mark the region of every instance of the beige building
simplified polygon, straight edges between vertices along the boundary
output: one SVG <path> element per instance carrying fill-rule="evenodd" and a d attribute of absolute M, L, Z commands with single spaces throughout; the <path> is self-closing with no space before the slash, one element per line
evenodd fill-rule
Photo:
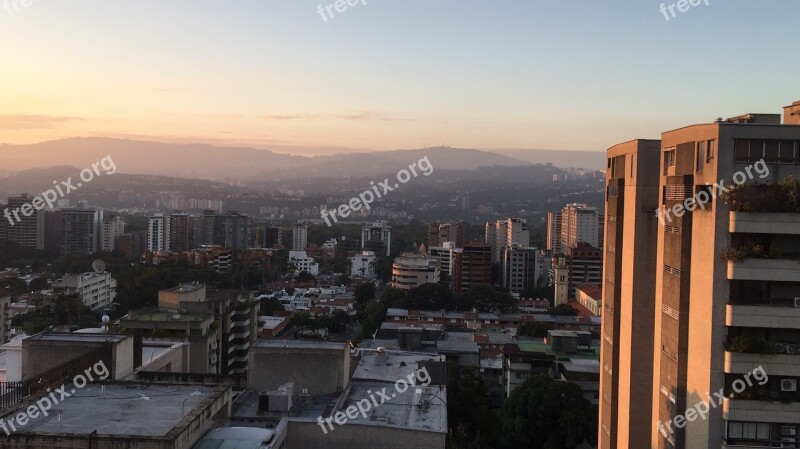
<path fill-rule="evenodd" d="M 4 290 L 0 290 L 0 344 L 3 344 L 9 341 L 11 337 L 11 316 L 10 312 L 11 296 L 3 296 L 7 294 Z"/>
<path fill-rule="evenodd" d="M 395 259 L 392 266 L 392 278 L 391 287 L 407 291 L 427 283 L 438 283 L 440 279 L 440 269 L 439 262 L 435 259 L 428 256 L 427 253 L 420 254 L 410 253 L 403 253 Z"/>
<path fill-rule="evenodd" d="M 602 316 L 602 336 L 599 420 L 599 449 L 623 448 L 640 449 L 649 447 L 651 433 L 653 335 L 655 280 L 655 246 L 657 222 L 654 212 L 657 206 L 660 142 L 656 140 L 635 140 L 614 146 L 608 150 L 608 168 L 606 173 L 605 244 L 603 261 Z"/>
<path fill-rule="evenodd" d="M 611 394 L 607 403 L 601 401 L 600 438 L 602 448 L 670 448 L 797 447 L 800 443 L 800 394 L 796 391 L 800 373 L 800 283 L 800 207 L 796 199 L 800 190 L 790 177 L 800 178 L 800 128 L 797 114 L 800 104 L 796 103 L 785 110 L 784 125 L 779 114 L 748 114 L 708 124 L 690 126 L 662 133 L 656 223 L 640 228 L 628 223 L 628 196 L 615 213 L 617 198 L 609 194 L 607 237 L 617 237 L 606 244 L 616 255 L 607 258 L 604 279 L 603 395 Z M 623 154 L 618 146 L 609 151 L 609 191 L 622 172 L 644 164 L 643 160 L 624 166 L 614 160 Z M 640 264 L 651 264 L 648 248 L 655 246 L 655 284 L 653 310 L 644 295 L 651 275 L 640 271 Z M 638 418 L 649 415 L 642 407 L 647 374 L 651 373 L 649 426 Z M 634 258 L 625 255 L 631 238 L 634 246 L 641 235 L 644 245 Z M 644 205 L 633 213 L 650 210 L 653 196 L 637 189 Z M 611 216 L 619 222 L 619 209 L 627 214 L 622 231 L 615 231 Z M 652 366 L 641 344 L 651 342 Z M 657 229 L 656 241 L 646 242 L 653 225 Z M 649 444 L 642 446 L 643 433 L 649 433 Z"/>

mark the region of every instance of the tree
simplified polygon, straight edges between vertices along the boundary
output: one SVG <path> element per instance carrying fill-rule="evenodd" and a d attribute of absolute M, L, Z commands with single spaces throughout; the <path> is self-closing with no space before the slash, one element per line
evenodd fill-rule
<path fill-rule="evenodd" d="M 404 307 L 407 295 L 405 291 L 391 287 L 384 290 L 379 301 L 388 308 L 400 308 Z"/>
<path fill-rule="evenodd" d="M 45 290 L 49 288 L 49 284 L 47 280 L 43 275 L 34 279 L 30 281 L 29 287 L 30 291 L 38 291 Z"/>
<path fill-rule="evenodd" d="M 0 289 L 4 288 L 9 291 L 12 295 L 18 295 L 26 293 L 30 290 L 26 282 L 18 278 L 7 278 L 5 279 L 0 279 Z"/>
<path fill-rule="evenodd" d="M 523 298 L 536 299 L 547 299 L 552 305 L 554 301 L 554 286 L 550 285 L 550 286 L 533 287 L 529 287 L 522 291 L 520 296 Z"/>
<path fill-rule="evenodd" d="M 274 316 L 276 311 L 284 311 L 285 309 L 278 299 L 273 297 L 274 298 L 265 298 L 260 301 L 260 313 L 265 316 Z"/>
<path fill-rule="evenodd" d="M 343 332 L 350 323 L 351 319 L 349 315 L 345 312 L 341 310 L 337 309 L 332 312 L 331 317 L 331 332 Z"/>
<path fill-rule="evenodd" d="M 367 282 L 359 285 L 355 290 L 354 295 L 354 299 L 357 304 L 362 304 L 371 301 L 375 298 L 376 291 L 375 286 L 372 282 Z"/>
<path fill-rule="evenodd" d="M 316 282 L 316 278 L 311 274 L 308 272 L 304 271 L 300 273 L 299 274 L 297 280 L 298 283 L 311 282 Z"/>
<path fill-rule="evenodd" d="M 427 310 L 451 310 L 455 308 L 455 300 L 453 295 L 449 288 L 442 284 L 436 284 L 426 283 L 410 290 L 405 301 L 405 308 Z"/>
<path fill-rule="evenodd" d="M 572 449 L 587 441 L 592 445 L 596 437 L 596 420 L 592 405 L 584 398 L 582 390 L 576 384 L 556 381 L 546 374 L 542 374 L 530 378 L 510 395 L 501 412 L 502 437 L 500 447 L 505 448 L 515 448 L 522 447 L 534 449 Z"/>
<path fill-rule="evenodd" d="M 511 313 L 516 311 L 517 307 L 517 302 L 509 293 L 497 290 L 491 285 L 485 284 L 471 288 L 463 297 L 463 306 L 474 308 L 480 312 L 484 312 L 489 313 L 493 312 L 502 313 Z"/>
<path fill-rule="evenodd" d="M 483 378 L 472 368 L 455 369 L 451 366 L 448 370 L 447 407 L 448 411 L 448 422 L 452 435 L 450 445 L 459 448 L 488 448 L 497 427 L 497 417 L 489 411 L 487 404 L 488 392 Z"/>
<path fill-rule="evenodd" d="M 567 304 L 561 304 L 557 306 L 549 309 L 550 315 L 571 316 L 576 316 L 579 314 L 578 311 Z"/>
<path fill-rule="evenodd" d="M 349 276 L 345 274 L 341 274 L 343 275 L 338 276 L 336 280 L 335 279 L 335 284 L 338 285 L 350 286 L 351 282 L 351 280 Z"/>

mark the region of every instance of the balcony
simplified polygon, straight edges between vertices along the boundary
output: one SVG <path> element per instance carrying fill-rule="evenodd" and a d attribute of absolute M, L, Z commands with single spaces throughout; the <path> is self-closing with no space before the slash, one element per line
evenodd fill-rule
<path fill-rule="evenodd" d="M 785 300 L 788 307 L 783 306 L 759 305 L 732 305 L 730 304 L 726 306 L 726 325 L 734 327 L 780 328 L 787 329 L 800 329 L 800 307 L 793 307 L 793 298 Z"/>
<path fill-rule="evenodd" d="M 800 402 L 795 402 L 787 403 L 775 401 L 760 401 L 732 399 L 724 402 L 723 407 L 723 419 L 730 421 L 761 422 L 780 422 L 793 423 L 800 422 Z"/>
<path fill-rule="evenodd" d="M 724 370 L 726 373 L 743 374 L 753 371 L 753 367 L 762 366 L 767 373 L 772 376 L 796 376 L 800 362 L 800 356 L 793 354 L 773 354 L 745 353 L 725 351 Z"/>
<path fill-rule="evenodd" d="M 729 228 L 729 232 L 734 233 L 773 234 L 777 234 L 796 235 L 800 234 L 800 213 L 769 213 L 747 212 L 730 212 Z"/>
<path fill-rule="evenodd" d="M 732 280 L 773 281 L 782 282 L 796 282 L 800 277 L 800 261 L 793 259 L 766 259 L 747 258 L 739 260 L 729 260 L 727 270 L 727 279 Z"/>

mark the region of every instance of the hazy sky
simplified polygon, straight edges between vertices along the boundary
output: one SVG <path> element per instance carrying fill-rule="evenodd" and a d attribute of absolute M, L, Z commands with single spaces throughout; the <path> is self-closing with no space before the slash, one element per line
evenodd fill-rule
<path fill-rule="evenodd" d="M 332 1 L 282 0 L 36 0 L 26 8 L 20 0 L 5 0 L 12 13 L 0 8 L 0 142 L 27 143 L 72 136 L 104 136 L 246 144 L 269 149 L 289 146 L 391 149 L 440 145 L 476 148 L 602 149 L 635 137 L 656 137 L 663 130 L 747 112 L 780 112 L 780 108 L 800 98 L 800 62 L 796 31 L 800 1 L 709 0 L 667 21 L 654 0 L 366 0 L 324 21 L 316 8 Z"/>

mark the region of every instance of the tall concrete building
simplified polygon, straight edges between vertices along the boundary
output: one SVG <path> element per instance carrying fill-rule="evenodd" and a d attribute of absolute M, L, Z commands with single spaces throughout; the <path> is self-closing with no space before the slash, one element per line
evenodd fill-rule
<path fill-rule="evenodd" d="M 556 212 L 548 212 L 547 219 L 546 249 L 554 254 L 557 254 L 563 252 L 561 245 L 561 237 L 562 215 L 561 210 Z"/>
<path fill-rule="evenodd" d="M 115 243 L 117 239 L 125 233 L 125 223 L 122 217 L 117 214 L 105 211 L 103 214 L 101 222 L 100 251 L 115 251 Z"/>
<path fill-rule="evenodd" d="M 578 243 L 586 243 L 594 247 L 599 247 L 599 223 L 600 215 L 595 207 L 592 207 L 585 204 L 579 204 L 573 203 L 564 207 L 561 214 L 561 243 L 562 251 L 566 252 L 567 248 L 573 248 L 577 247 Z"/>
<path fill-rule="evenodd" d="M 464 222 L 452 223 L 448 223 L 434 222 L 429 225 L 428 230 L 428 248 L 443 247 L 446 242 L 453 242 L 458 249 L 464 247 L 465 231 L 466 226 Z"/>
<path fill-rule="evenodd" d="M 606 174 L 606 232 L 603 262 L 602 315 L 602 336 L 599 414 L 599 449 L 650 447 L 652 417 L 653 353 L 653 338 L 655 282 L 657 219 L 654 213 L 658 203 L 660 140 L 635 140 L 614 146 L 607 151 L 608 167 Z"/>
<path fill-rule="evenodd" d="M 362 226 L 361 245 L 361 249 L 375 252 L 377 258 L 388 257 L 391 253 L 391 227 L 383 222 L 380 222 L 369 225 Z"/>
<path fill-rule="evenodd" d="M 194 222 L 188 214 L 176 212 L 169 216 L 168 239 L 168 251 L 176 253 L 180 253 L 191 250 L 194 246 L 192 241 L 193 233 L 192 226 Z"/>
<path fill-rule="evenodd" d="M 492 249 L 492 259 L 493 263 L 501 263 L 503 256 L 503 248 L 509 246 L 516 245 L 527 248 L 530 244 L 530 234 L 526 220 L 517 218 L 509 218 L 505 220 L 499 220 L 495 222 L 487 222 L 485 226 L 485 242 L 491 245 Z"/>
<path fill-rule="evenodd" d="M 85 254 L 91 254 L 101 250 L 102 240 L 102 231 L 103 211 L 88 209 L 75 208 L 77 209 L 65 209 L 60 211 L 62 235 L 61 242 L 61 255 L 76 253 Z"/>
<path fill-rule="evenodd" d="M 800 443 L 800 394 L 796 391 L 800 375 L 800 266 L 796 260 L 800 250 L 800 189 L 791 177 L 800 178 L 800 127 L 797 103 L 785 109 L 784 125 L 778 114 L 748 114 L 713 123 L 690 126 L 663 133 L 660 148 L 659 189 L 654 195 L 651 186 L 632 186 L 644 209 L 628 210 L 631 187 L 619 188 L 621 171 L 640 166 L 644 161 L 623 165 L 619 156 L 634 157 L 616 146 L 608 184 L 624 195 L 621 209 L 625 217 L 621 236 L 610 217 L 618 219 L 620 199 L 609 200 L 607 247 L 614 252 L 614 263 L 608 262 L 605 275 L 608 304 L 604 304 L 603 371 L 611 371 L 611 382 L 604 374 L 603 391 L 611 403 L 601 402 L 601 448 L 671 448 L 797 447 Z M 655 247 L 653 313 L 645 303 L 649 276 L 636 264 L 649 264 L 648 248 Z M 632 402 L 645 401 L 647 372 L 652 372 L 649 425 L 624 406 L 641 408 Z M 639 227 L 638 214 L 655 201 L 658 208 L 655 224 Z M 635 355 L 644 351 L 638 343 L 652 339 L 652 361 Z M 649 235 L 652 225 L 657 228 L 655 241 Z M 626 256 L 631 243 L 634 247 L 633 259 Z M 643 324 L 653 319 L 652 331 Z M 628 337 L 637 344 L 626 347 Z"/>
<path fill-rule="evenodd" d="M 308 245 L 308 225 L 304 223 L 298 222 L 293 225 L 293 240 L 292 251 L 305 251 Z"/>
<path fill-rule="evenodd" d="M 166 251 L 169 247 L 169 220 L 161 213 L 157 213 L 152 216 L 148 217 L 147 234 L 147 240 L 146 247 L 148 252 L 161 251 Z"/>
<path fill-rule="evenodd" d="M 537 248 L 513 245 L 507 246 L 503 249 L 502 272 L 502 279 L 501 286 L 506 289 L 511 293 L 520 293 L 527 288 L 536 286 L 538 277 L 536 272 L 537 266 L 537 256 L 539 252 Z"/>
<path fill-rule="evenodd" d="M 2 211 L 5 215 L 2 220 L 6 220 L 4 226 L 6 238 L 11 241 L 19 243 L 22 247 L 37 249 L 44 249 L 44 210 L 35 210 L 31 206 L 35 197 L 29 194 L 23 194 L 18 197 L 9 197 L 7 206 Z M 37 197 L 40 201 L 42 197 Z M 4 213 L 8 210 L 8 214 Z"/>
<path fill-rule="evenodd" d="M 491 247 L 488 243 L 474 242 L 464 244 L 463 250 L 455 252 L 455 255 L 452 272 L 453 270 L 452 288 L 455 293 L 462 293 L 480 285 L 491 284 L 491 258 L 492 252 Z"/>

